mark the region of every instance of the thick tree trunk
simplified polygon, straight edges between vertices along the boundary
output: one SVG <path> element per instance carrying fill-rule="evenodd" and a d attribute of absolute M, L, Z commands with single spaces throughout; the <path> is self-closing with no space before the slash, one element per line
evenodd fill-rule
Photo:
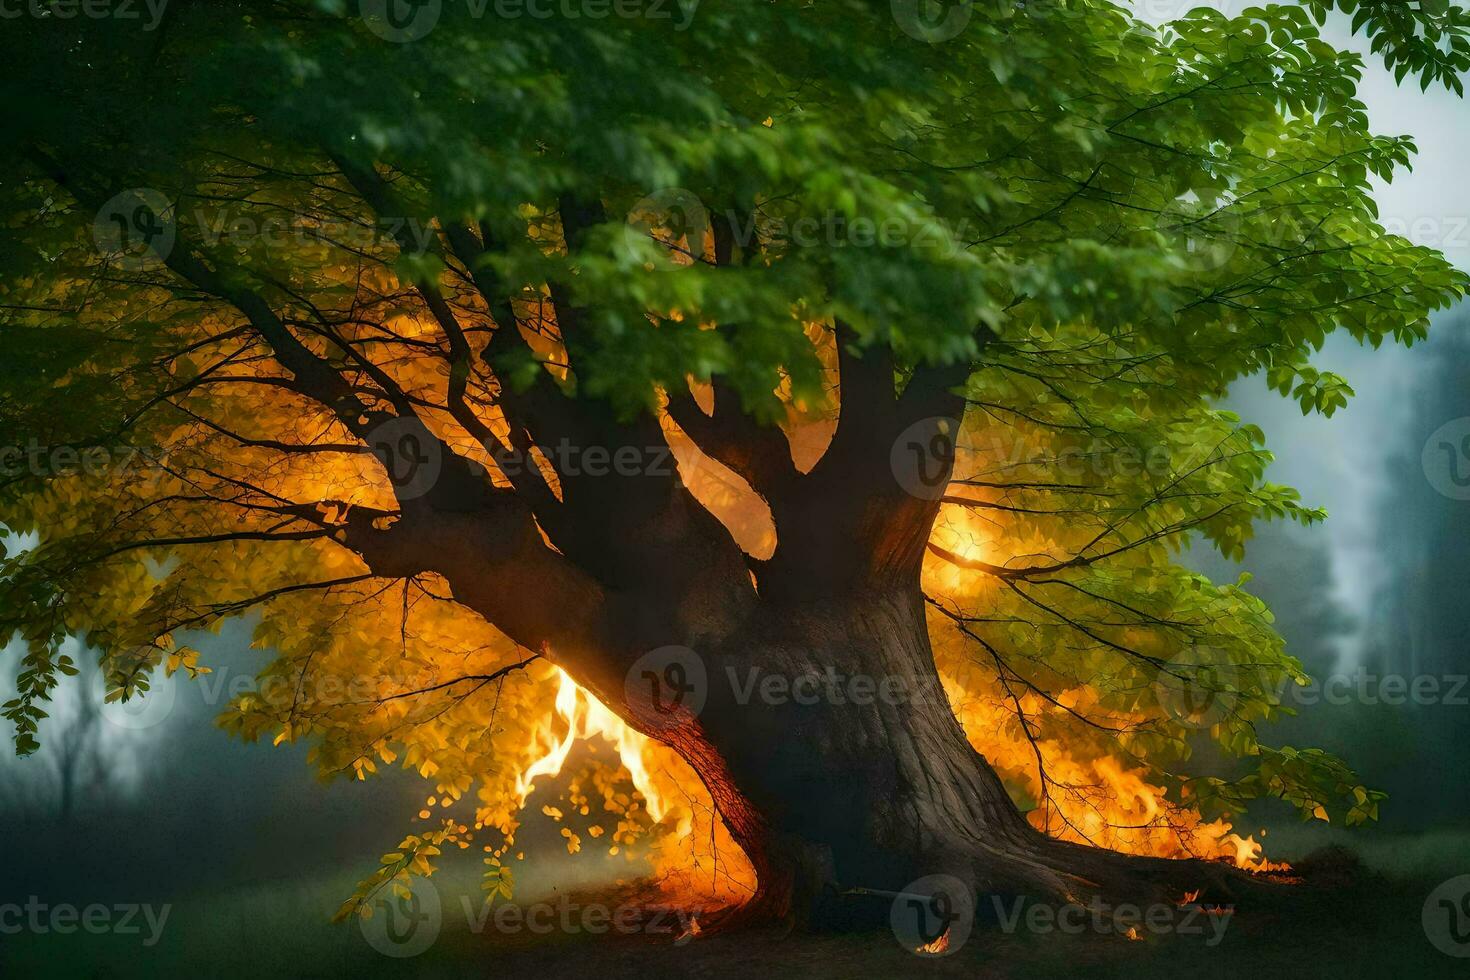
<path fill-rule="evenodd" d="M 766 604 L 747 626 L 698 656 L 706 672 L 707 697 L 696 717 L 650 731 L 680 751 L 706 782 L 728 826 L 757 868 L 761 889 L 746 913 L 821 925 L 855 924 L 886 913 L 886 905 L 856 895 L 898 891 L 927 874 L 950 874 L 978 892 L 1083 902 L 1094 895 L 1131 902 L 1178 900 L 1186 890 L 1204 889 L 1207 899 L 1230 901 L 1252 886 L 1247 878 L 1217 864 L 1136 858 L 1048 839 L 1028 824 L 985 759 L 971 747 L 939 683 L 919 596 L 896 593 L 793 607 Z M 648 718 L 648 704 L 628 704 L 633 715 Z"/>
<path fill-rule="evenodd" d="M 866 601 L 776 610 L 709 658 L 709 697 L 699 723 L 723 759 L 737 791 L 761 819 L 741 840 L 761 870 L 765 901 L 820 911 L 838 893 L 856 887 L 895 890 L 921 875 L 962 865 L 969 850 L 986 842 L 1010 850 L 1031 836 L 991 768 L 971 749 L 939 685 L 920 607 L 897 596 L 874 597 Z"/>

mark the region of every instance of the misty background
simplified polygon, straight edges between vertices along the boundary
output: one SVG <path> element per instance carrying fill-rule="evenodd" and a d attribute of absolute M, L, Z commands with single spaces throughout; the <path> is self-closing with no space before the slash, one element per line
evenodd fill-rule
<path fill-rule="evenodd" d="M 324 922 L 361 876 L 404 835 L 430 787 L 417 777 L 393 771 L 366 783 L 317 783 L 300 746 L 245 745 L 214 728 L 213 718 L 268 659 L 268 651 L 250 650 L 248 620 L 188 641 L 216 671 L 199 681 L 161 679 L 142 702 L 102 707 L 96 683 L 64 685 L 36 756 L 21 761 L 0 750 L 0 903 L 37 895 L 50 902 L 176 902 L 182 915 L 213 922 L 213 940 L 234 931 L 241 956 L 263 956 L 253 938 L 262 923 L 297 928 Z M 1429 341 L 1411 348 L 1363 349 L 1341 334 L 1330 338 L 1316 366 L 1344 374 L 1358 395 L 1332 419 L 1306 416 L 1254 377 L 1236 384 L 1225 405 L 1263 428 L 1276 457 L 1269 478 L 1299 488 L 1306 503 L 1329 509 L 1325 526 L 1264 525 L 1238 567 L 1197 546 L 1182 559 L 1221 582 L 1249 570 L 1254 591 L 1269 602 L 1291 650 L 1314 676 L 1435 676 L 1444 695 L 1470 670 L 1470 503 L 1441 491 L 1470 473 L 1470 456 L 1440 455 L 1430 438 L 1454 420 L 1470 418 L 1470 309 L 1463 305 L 1436 318 Z M 1389 792 L 1377 825 L 1350 832 L 1298 824 L 1267 804 L 1238 825 L 1243 834 L 1268 827 L 1267 854 L 1288 859 L 1329 840 L 1345 840 L 1369 855 L 1425 863 L 1448 860 L 1439 839 L 1469 830 L 1470 774 L 1462 753 L 1470 740 L 1470 689 L 1461 687 L 1457 703 L 1370 704 L 1359 698 L 1309 705 L 1268 733 L 1267 741 L 1328 749 L 1345 757 L 1369 785 Z M 1445 252 L 1459 267 L 1470 269 L 1470 183 L 1462 178 L 1470 155 L 1470 108 L 1450 93 L 1396 85 L 1375 58 L 1369 58 L 1362 93 L 1378 132 L 1415 134 L 1421 151 L 1414 169 L 1377 193 L 1385 227 Z M 586 871 L 558 858 L 554 842 L 538 852 L 533 890 Z M 20 650 L 14 644 L 0 652 L 0 702 L 10 697 Z M 1140 13 L 1157 21 L 1178 15 L 1192 2 L 1139 0 Z M 362 945 L 354 930 L 336 930 L 330 943 Z M 1330 40 L 1362 49 L 1334 20 Z M 189 942 L 181 926 L 168 941 Z M 271 954 L 290 962 L 290 946 Z M 473 871 L 459 882 L 472 892 Z"/>

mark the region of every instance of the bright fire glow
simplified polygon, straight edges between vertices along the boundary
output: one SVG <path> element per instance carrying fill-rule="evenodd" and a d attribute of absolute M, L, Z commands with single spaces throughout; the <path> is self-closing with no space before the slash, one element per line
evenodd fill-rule
<path fill-rule="evenodd" d="M 557 667 L 555 711 L 535 756 L 516 779 L 515 799 L 523 808 L 539 778 L 559 774 L 576 742 L 598 736 L 613 748 L 655 827 L 643 844 L 661 887 L 690 904 L 702 899 L 734 904 L 752 895 L 756 884 L 753 868 L 717 817 L 708 792 L 693 770 L 669 748 L 636 732 Z M 1031 823 L 1052 836 L 1147 856 L 1227 860 L 1250 871 L 1285 871 L 1288 865 L 1266 861 L 1255 837 L 1240 837 L 1226 820 L 1205 821 L 1196 810 L 1168 800 L 1163 789 L 1148 782 L 1144 770 L 1130 768 L 1109 755 L 1089 756 L 1074 752 L 1069 745 L 1043 743 L 1051 785 L 1048 803 L 1029 812 Z M 666 417 L 663 422 L 690 490 L 731 528 L 737 539 L 752 554 L 768 557 L 776 541 L 768 510 L 749 488 L 697 451 Z M 1010 780 L 1022 781 L 1033 800 L 1043 796 L 1033 747 L 1017 728 L 1011 705 L 969 695 L 952 677 L 945 676 L 946 689 L 973 746 Z M 976 510 L 950 507 L 934 529 L 934 542 L 963 557 L 986 561 L 1003 561 L 995 552 L 996 525 Z M 992 586 L 987 576 L 936 561 L 926 569 L 940 595 L 972 597 Z M 920 952 L 942 952 L 949 942 L 946 933 Z M 1085 696 L 1076 692 L 1066 692 L 1063 701 Z M 816 427 L 795 430 L 793 438 Z"/>
<path fill-rule="evenodd" d="M 555 717 L 542 751 L 518 777 L 517 797 L 523 808 L 540 778 L 559 775 L 577 741 L 600 738 L 613 749 L 655 826 L 646 843 L 646 853 L 662 891 L 687 903 L 734 904 L 752 895 L 756 884 L 753 868 L 716 817 L 707 791 L 691 768 L 670 749 L 632 729 L 558 667 Z M 1049 745 L 1048 768 L 1051 778 L 1073 787 L 1088 787 L 1086 794 L 1054 794 L 1051 807 L 1031 811 L 1032 822 L 1054 836 L 1093 843 L 1131 853 L 1169 857 L 1193 856 L 1226 860 L 1250 871 L 1286 871 L 1290 866 L 1265 860 L 1254 836 L 1241 838 L 1225 820 L 1206 822 L 1194 811 L 1166 801 L 1163 790 L 1109 757 L 1081 761 Z M 999 719 L 982 717 L 974 700 L 963 705 L 959 714 L 977 747 L 1003 768 L 1025 771 L 1031 747 L 1009 743 Z M 919 952 L 942 953 L 949 942 L 945 934 Z"/>
<path fill-rule="evenodd" d="M 654 821 L 659 821 L 669 809 L 663 795 L 650 777 L 643 758 L 644 743 L 650 741 L 628 726 L 592 695 L 579 687 L 563 669 L 556 669 L 558 688 L 555 706 L 557 716 L 567 727 L 565 735 L 520 775 L 518 790 L 522 807 L 533 789 L 535 780 L 544 775 L 555 776 L 560 773 L 567 757 L 577 741 L 599 735 L 614 747 L 634 786 L 644 798 L 646 808 Z M 690 819 L 687 814 L 680 816 L 679 832 L 688 832 Z"/>
<path fill-rule="evenodd" d="M 661 888 L 686 900 L 731 903 L 742 901 L 755 892 L 755 872 L 716 816 L 707 791 L 692 769 L 670 749 L 632 729 L 596 698 L 576 684 L 564 670 L 554 668 L 558 686 L 555 707 L 556 720 L 566 731 L 559 737 L 553 736 L 544 753 L 530 764 L 518 778 L 518 803 L 523 808 L 538 778 L 559 775 L 575 743 L 600 736 L 617 754 L 621 765 L 643 801 L 655 830 L 647 842 L 647 854 Z"/>
<path fill-rule="evenodd" d="M 1040 742 L 1051 784 L 1048 803 L 1029 812 L 1032 824 L 1054 837 L 1141 855 L 1174 858 L 1196 857 L 1229 861 L 1251 872 L 1288 871 L 1289 865 L 1264 860 L 1261 846 L 1253 837 L 1241 838 L 1227 820 L 1205 821 L 1196 810 L 1167 800 L 1164 788 L 1150 784 L 1141 770 L 1130 769 L 1110 756 L 1083 759 L 1054 741 Z M 1042 797 L 1041 779 L 1036 767 L 1035 749 L 1013 723 L 1014 715 L 1006 704 L 965 696 L 946 679 L 946 687 L 973 746 L 1010 779 L 1024 779 L 1027 792 L 1034 800 Z"/>

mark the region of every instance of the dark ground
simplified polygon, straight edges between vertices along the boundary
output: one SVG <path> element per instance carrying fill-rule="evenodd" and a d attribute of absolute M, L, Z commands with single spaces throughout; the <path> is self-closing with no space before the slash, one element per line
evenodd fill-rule
<path fill-rule="evenodd" d="M 983 912 L 966 944 L 947 958 L 926 958 L 907 952 L 890 932 L 816 936 L 750 930 L 702 936 L 679 946 L 670 942 L 672 933 L 659 936 L 507 932 L 488 922 L 477 934 L 460 905 L 460 895 L 473 895 L 473 877 L 436 876 L 444 923 L 434 943 L 419 956 L 391 959 L 370 946 L 359 923 L 334 926 L 325 921 L 350 886 L 347 880 L 314 886 L 263 884 L 176 903 L 159 942 L 144 949 L 141 936 L 26 934 L 0 937 L 0 977 L 132 978 L 145 977 L 457 978 L 466 976 L 640 978 L 795 976 L 845 978 L 922 976 L 988 978 L 1116 977 L 1267 978 L 1470 977 L 1470 960 L 1448 956 L 1429 943 L 1420 916 L 1430 891 L 1464 867 L 1462 854 L 1447 854 L 1444 874 L 1387 875 L 1362 869 L 1346 881 L 1336 869 L 1319 875 L 1317 884 L 1295 890 L 1280 905 L 1234 916 L 1213 947 L 1208 927 L 1196 935 L 1150 935 L 1134 943 L 1115 935 L 1007 932 Z M 585 892 L 573 902 L 596 900 Z"/>

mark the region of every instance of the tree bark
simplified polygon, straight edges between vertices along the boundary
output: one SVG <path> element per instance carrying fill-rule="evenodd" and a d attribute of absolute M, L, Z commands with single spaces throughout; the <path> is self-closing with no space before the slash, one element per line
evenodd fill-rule
<path fill-rule="evenodd" d="M 977 847 L 1017 848 L 1033 836 L 991 768 L 969 745 L 938 681 L 920 605 L 905 596 L 890 593 L 846 601 L 773 609 L 710 656 L 709 697 L 699 725 L 721 755 L 740 798 L 759 815 L 754 834 L 736 835 L 760 870 L 763 902 L 775 913 L 832 917 L 842 907 L 841 894 L 855 888 L 895 890 L 928 873 L 969 869 L 969 858 Z M 965 873 L 961 880 L 978 884 L 975 873 Z"/>
<path fill-rule="evenodd" d="M 887 903 L 863 895 L 899 891 L 923 876 L 947 873 L 977 893 L 1085 902 L 1094 896 L 1137 903 L 1178 901 L 1185 891 L 1201 890 L 1204 900 L 1234 901 L 1254 888 L 1250 878 L 1218 863 L 1140 858 L 1049 839 L 1025 821 L 989 763 L 971 746 L 942 688 L 935 667 L 920 595 L 898 592 L 794 606 L 766 602 L 735 632 L 697 655 L 705 670 L 706 697 L 698 714 L 654 722 L 638 683 L 629 684 L 620 710 L 631 722 L 678 750 L 707 784 L 725 822 L 756 868 L 760 889 L 742 917 L 776 918 L 816 927 L 870 925 L 887 914 Z"/>

